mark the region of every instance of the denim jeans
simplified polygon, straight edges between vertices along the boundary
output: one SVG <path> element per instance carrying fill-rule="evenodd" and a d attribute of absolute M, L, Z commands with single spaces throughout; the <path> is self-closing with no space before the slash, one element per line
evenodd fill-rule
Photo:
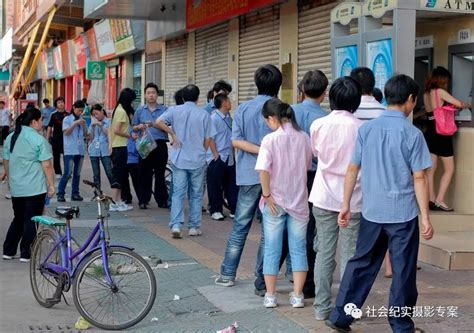
<path fill-rule="evenodd" d="M 200 228 L 201 224 L 202 210 L 203 180 L 205 167 L 191 170 L 180 169 L 173 165 L 172 167 L 173 173 L 173 184 L 172 199 L 169 228 L 177 227 L 180 228 L 184 226 L 184 201 L 186 194 L 188 194 L 189 206 L 189 221 L 188 228 Z"/>
<path fill-rule="evenodd" d="M 84 156 L 80 155 L 64 155 L 64 172 L 60 180 L 58 188 L 58 196 L 65 196 L 65 191 L 69 178 L 72 173 L 72 197 L 79 195 L 79 189 L 80 177 Z"/>
<path fill-rule="evenodd" d="M 331 289 L 333 281 L 333 274 L 336 267 L 336 262 L 335 258 L 336 254 L 338 239 L 340 237 L 341 250 L 340 267 L 340 272 L 341 280 L 344 273 L 347 262 L 355 253 L 357 238 L 358 238 L 360 221 L 360 213 L 353 213 L 349 225 L 345 228 L 339 228 L 337 221 L 338 216 L 338 212 L 313 207 L 313 212 L 316 222 L 317 233 L 314 244 L 316 255 L 316 259 L 314 271 L 315 281 L 315 293 L 314 308 L 317 316 L 328 316 L 332 309 L 331 298 Z"/>
<path fill-rule="evenodd" d="M 100 162 L 102 162 L 102 165 L 104 169 L 106 175 L 109 181 L 111 188 L 116 182 L 113 177 L 112 170 L 112 164 L 111 160 L 109 156 L 95 157 L 92 156 L 90 157 L 93 174 L 93 179 L 94 183 L 101 185 L 101 181 Z"/>
<path fill-rule="evenodd" d="M 288 247 L 291 258 L 292 272 L 306 272 L 308 268 L 306 249 L 306 241 L 307 221 L 299 220 L 290 215 L 281 208 L 277 206 L 278 213 L 274 216 L 266 204 L 263 210 L 263 224 L 265 239 L 264 254 L 263 271 L 264 275 L 279 275 L 280 261 L 282 251 L 284 230 L 287 229 L 288 237 Z"/>
<path fill-rule="evenodd" d="M 235 215 L 232 231 L 231 232 L 226 247 L 224 260 L 221 266 L 220 274 L 222 278 L 234 280 L 236 276 L 236 272 L 239 265 L 244 246 L 261 196 L 262 191 L 260 183 L 255 185 L 251 185 L 239 186 L 239 190 Z M 259 255 L 263 255 L 263 243 L 261 238 Z"/>

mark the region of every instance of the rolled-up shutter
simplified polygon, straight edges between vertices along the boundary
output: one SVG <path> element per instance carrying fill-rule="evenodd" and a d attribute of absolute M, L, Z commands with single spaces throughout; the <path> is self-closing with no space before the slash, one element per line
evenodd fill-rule
<path fill-rule="evenodd" d="M 195 81 L 201 92 L 198 104 L 203 105 L 206 101 L 206 95 L 216 81 L 223 79 L 228 81 L 228 22 L 209 28 L 200 30 L 196 32 L 195 39 Z"/>
<path fill-rule="evenodd" d="M 175 91 L 181 88 L 187 84 L 187 35 L 173 40 L 166 41 L 165 75 L 165 104 L 170 105 L 175 105 L 174 98 L 173 98 Z"/>
<path fill-rule="evenodd" d="M 299 8 L 298 31 L 298 81 L 302 79 L 303 75 L 308 71 L 318 69 L 324 72 L 330 82 L 332 78 L 331 61 L 330 24 L 330 13 L 333 8 L 336 7 L 339 1 L 322 1 L 300 1 Z"/>
<path fill-rule="evenodd" d="M 240 18 L 239 53 L 239 92 L 238 90 L 239 103 L 249 100 L 257 95 L 257 90 L 254 83 L 254 73 L 258 67 L 267 64 L 279 65 L 280 24 L 279 15 L 279 6 L 274 6 L 258 12 L 248 14 Z"/>

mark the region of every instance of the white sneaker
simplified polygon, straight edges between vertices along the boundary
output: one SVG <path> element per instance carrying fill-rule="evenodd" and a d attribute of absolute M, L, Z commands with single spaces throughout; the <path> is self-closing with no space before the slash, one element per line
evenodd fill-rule
<path fill-rule="evenodd" d="M 13 256 L 3 255 L 2 258 L 4 260 L 12 260 L 14 257 Z"/>
<path fill-rule="evenodd" d="M 20 258 L 19 261 L 25 263 L 29 263 L 30 261 L 30 259 L 28 258 Z"/>
<path fill-rule="evenodd" d="M 118 212 L 123 212 L 127 210 L 125 206 L 124 208 L 120 203 L 112 204 L 114 203 L 110 204 L 109 209 L 110 212 L 115 212 L 120 211 Z"/>
<path fill-rule="evenodd" d="M 11 199 L 11 194 L 12 193 L 8 192 L 6 193 L 5 194 L 5 198 L 7 199 Z"/>
<path fill-rule="evenodd" d="M 224 220 L 225 216 L 221 213 L 220 212 L 216 212 L 212 214 L 211 217 L 213 220 L 217 220 L 219 221 Z"/>
<path fill-rule="evenodd" d="M 178 239 L 182 238 L 182 234 L 180 228 L 178 227 L 173 227 L 171 230 L 172 238 L 174 238 Z"/>
<path fill-rule="evenodd" d="M 231 213 L 229 213 L 229 217 L 233 219 L 234 217 L 235 219 L 235 214 Z"/>
<path fill-rule="evenodd" d="M 129 205 L 128 206 L 125 202 L 121 201 L 123 202 L 120 202 L 117 204 L 124 208 L 124 212 L 125 211 L 133 210 L 133 206 Z"/>
<path fill-rule="evenodd" d="M 198 236 L 202 235 L 202 231 L 198 228 L 190 228 L 188 234 L 190 236 Z"/>
<path fill-rule="evenodd" d="M 289 302 L 292 306 L 294 308 L 303 308 L 304 306 L 304 296 L 303 294 L 299 295 L 297 295 L 293 292 L 290 293 L 290 298 Z"/>
<path fill-rule="evenodd" d="M 274 295 L 270 295 L 267 293 L 265 293 L 264 300 L 264 302 L 263 303 L 266 308 L 273 308 L 277 307 L 277 299 L 275 293 Z"/>

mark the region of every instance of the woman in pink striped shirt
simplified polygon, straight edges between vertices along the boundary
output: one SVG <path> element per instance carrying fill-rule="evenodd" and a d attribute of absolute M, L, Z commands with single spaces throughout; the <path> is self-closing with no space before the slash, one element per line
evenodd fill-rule
<path fill-rule="evenodd" d="M 260 172 L 260 180 L 262 188 L 262 198 L 260 202 L 260 207 L 263 217 L 263 225 L 265 241 L 263 271 L 267 290 L 264 300 L 264 306 L 268 308 L 278 306 L 275 292 L 282 247 L 284 228 L 288 230 L 288 240 L 293 272 L 294 284 L 294 290 L 290 295 L 290 304 L 296 308 L 304 307 L 304 297 L 302 291 L 308 269 L 306 253 L 306 232 L 309 216 L 307 182 L 307 170 L 311 167 L 312 161 L 311 149 L 309 136 L 299 128 L 292 108 L 287 104 L 273 97 L 263 105 L 262 113 L 268 125 L 274 132 L 265 136 L 262 141 L 255 169 Z"/>

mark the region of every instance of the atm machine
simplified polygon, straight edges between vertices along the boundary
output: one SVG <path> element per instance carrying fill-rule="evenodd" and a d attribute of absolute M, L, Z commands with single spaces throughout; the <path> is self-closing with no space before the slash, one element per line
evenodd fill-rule
<path fill-rule="evenodd" d="M 474 69 L 474 43 L 462 44 L 452 45 L 448 47 L 449 60 L 448 66 L 451 73 L 452 73 L 451 90 L 453 96 L 472 105 L 474 100 L 473 93 Z M 472 110 L 468 109 L 464 109 L 457 113 L 456 118 L 460 125 L 464 123 L 473 121 L 472 114 Z"/>

